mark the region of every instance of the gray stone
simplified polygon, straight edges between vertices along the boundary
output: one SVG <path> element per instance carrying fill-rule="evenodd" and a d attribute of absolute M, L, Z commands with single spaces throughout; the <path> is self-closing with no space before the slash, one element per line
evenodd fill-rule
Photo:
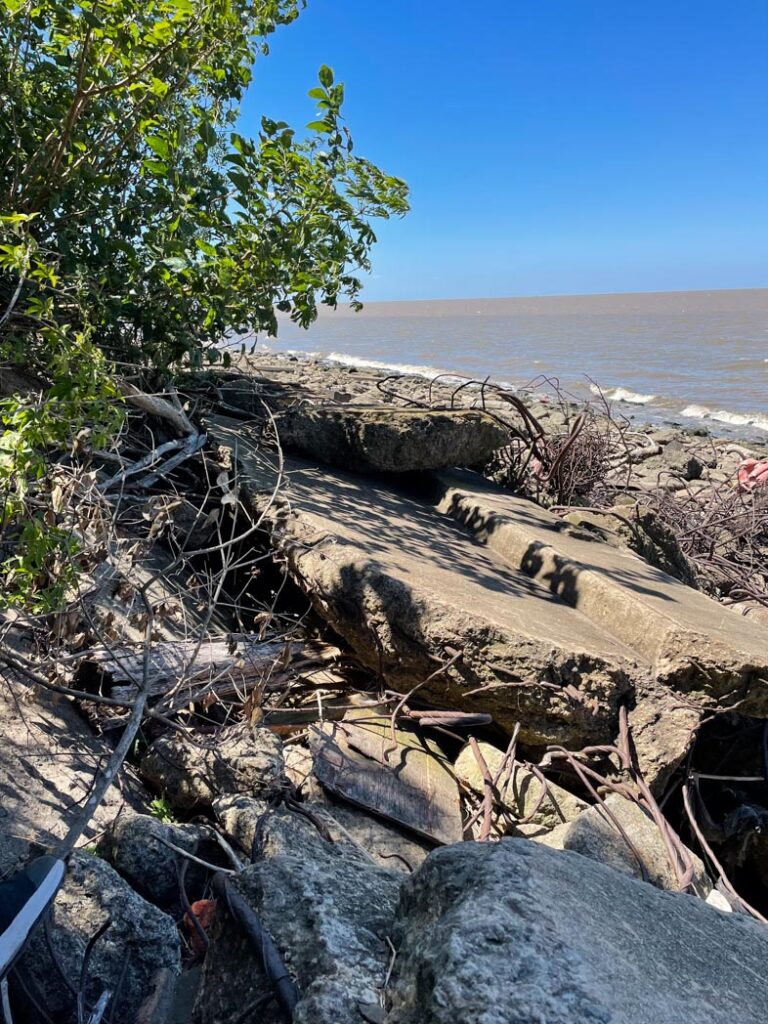
<path fill-rule="evenodd" d="M 325 842 L 313 824 L 292 812 L 277 811 L 268 815 L 263 826 L 262 860 L 246 868 L 235 880 L 238 889 L 259 915 L 298 984 L 302 997 L 294 1017 L 294 1024 L 361 1024 L 365 1019 L 360 1008 L 379 1006 L 391 952 L 387 943 L 403 875 L 372 866 L 351 844 Z M 193 1019 L 199 1024 L 222 1024 L 257 998 L 267 987 L 257 956 L 228 921 L 220 919 L 203 968 L 202 984 Z M 239 803 L 240 814 L 247 812 L 246 798 L 233 798 L 229 812 Z M 222 820 L 232 821 L 223 807 L 216 805 Z"/>
<path fill-rule="evenodd" d="M 162 1003 L 169 997 L 180 968 L 180 943 L 174 920 L 143 899 L 104 861 L 88 854 L 76 853 L 70 860 L 67 877 L 53 905 L 50 935 L 56 959 L 70 983 L 77 988 L 87 943 L 107 919 L 112 920 L 109 929 L 98 939 L 90 957 L 85 994 L 90 1006 L 107 988 L 117 995 L 110 1018 L 116 1023 L 138 1019 L 139 1007 L 150 1002 Z M 42 930 L 38 929 L 21 961 L 21 968 L 42 998 L 46 1011 L 59 1024 L 68 1024 L 77 1020 L 75 999 L 52 961 Z"/>
<path fill-rule="evenodd" d="M 546 795 L 542 796 L 542 783 L 531 770 L 517 762 L 510 776 L 503 774 L 498 787 L 499 796 L 513 817 L 508 826 L 518 834 L 534 837 L 547 832 L 566 822 L 575 820 L 588 806 L 585 802 L 552 781 L 547 780 Z M 468 744 L 461 751 L 455 763 L 456 776 L 480 795 L 484 792 L 483 776 L 471 749 Z M 492 776 L 496 777 L 504 759 L 504 753 L 487 743 L 480 742 L 480 750 Z M 527 819 L 520 826 L 513 823 L 517 820 Z"/>
<path fill-rule="evenodd" d="M 105 766 L 112 748 L 93 735 L 68 699 L 56 697 L 41 689 L 33 690 L 7 670 L 0 681 L 0 875 L 9 874 L 25 865 L 31 853 L 47 852 L 61 839 L 80 812 L 98 773 Z M 148 795 L 129 768 L 124 766 L 85 830 L 81 843 L 88 844 L 120 813 L 126 814 L 145 809 Z"/>
<path fill-rule="evenodd" d="M 174 807 L 189 809 L 210 805 L 215 797 L 227 793 L 257 794 L 279 784 L 283 771 L 282 747 L 280 739 L 269 730 L 242 725 L 219 730 L 213 740 L 204 736 L 191 737 L 179 734 L 165 735 L 153 742 L 141 761 L 141 771 L 144 777 L 165 794 Z"/>
<path fill-rule="evenodd" d="M 694 897 L 662 891 L 576 854 L 551 850 L 524 839 L 505 839 L 496 844 L 467 843 L 437 850 L 404 886 L 394 935 L 398 954 L 388 992 L 392 1003 L 385 1024 L 702 1024 L 746 1024 L 767 1019 L 764 967 L 768 953 L 768 929 L 741 915 L 721 913 Z"/>
<path fill-rule="evenodd" d="M 663 889 L 678 891 L 679 883 L 661 833 L 654 821 L 638 804 L 612 792 L 604 799 L 602 810 L 596 806 L 590 807 L 573 820 L 539 837 L 539 841 L 552 848 L 573 851 Z M 713 888 L 703 863 L 697 855 L 687 850 L 693 866 L 693 884 L 696 895 L 705 898 Z M 642 868 L 634 853 L 615 825 L 614 820 L 623 829 L 642 862 Z"/>
<path fill-rule="evenodd" d="M 360 472 L 401 472 L 457 466 L 469 466 L 486 462 L 494 451 L 506 443 L 509 435 L 493 418 L 482 412 L 473 410 L 441 411 L 408 408 L 352 406 L 348 404 L 337 408 L 305 405 L 297 406 L 280 419 L 278 427 L 282 445 L 325 463 Z"/>
<path fill-rule="evenodd" d="M 207 837 L 207 830 L 191 824 L 169 824 L 147 815 L 118 816 L 100 846 L 100 850 L 122 877 L 148 901 L 166 910 L 177 909 L 179 902 L 179 884 L 177 868 L 179 855 L 162 843 L 161 839 L 193 854 Z M 187 871 L 187 892 L 195 893 L 206 871 L 190 862 Z"/>

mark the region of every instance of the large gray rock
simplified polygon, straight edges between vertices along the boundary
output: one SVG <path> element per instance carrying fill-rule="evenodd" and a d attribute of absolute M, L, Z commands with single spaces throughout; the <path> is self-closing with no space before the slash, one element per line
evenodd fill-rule
<path fill-rule="evenodd" d="M 192 854 L 196 852 L 203 858 L 210 856 L 210 851 L 199 852 L 198 847 L 208 837 L 207 829 L 191 824 L 169 824 L 147 815 L 119 816 L 98 847 L 118 872 L 146 899 L 165 910 L 178 909 L 180 898 L 178 868 L 180 855 L 164 844 L 169 843 Z M 202 881 L 205 870 L 189 861 L 186 882 L 187 892 L 194 895 Z M 198 897 L 190 895 L 191 901 Z"/>
<path fill-rule="evenodd" d="M 679 889 L 679 881 L 661 832 L 653 820 L 638 804 L 612 792 L 605 798 L 601 807 L 591 806 L 574 819 L 537 838 L 547 846 L 579 853 L 639 879 L 644 879 L 659 888 L 675 891 Z M 703 864 L 697 855 L 687 850 L 693 866 L 693 884 L 696 894 L 705 898 L 713 888 Z M 621 826 L 632 845 L 628 844 L 615 824 Z"/>
<path fill-rule="evenodd" d="M 78 852 L 71 858 L 66 879 L 54 902 L 50 930 L 51 944 L 58 964 L 70 984 L 77 989 L 86 945 L 108 918 L 112 923 L 94 946 L 89 963 L 85 993 L 88 1005 L 92 1005 L 106 988 L 112 992 L 111 1018 L 116 1024 L 136 1020 L 139 1008 L 151 1002 L 162 1003 L 170 997 L 176 977 L 180 970 L 180 942 L 173 919 L 144 900 L 102 859 Z M 21 968 L 41 997 L 46 1011 L 57 1024 L 68 1024 L 77 1020 L 75 999 L 51 957 L 42 929 L 38 929 L 21 961 Z"/>
<path fill-rule="evenodd" d="M 768 955 L 768 929 L 741 915 L 720 913 L 694 897 L 664 892 L 576 854 L 551 850 L 524 839 L 505 839 L 497 844 L 462 844 L 435 851 L 404 888 L 394 934 L 398 954 L 388 992 L 392 1002 L 385 1024 L 664 1024 L 746 1024 L 767 1020 L 765 966 Z"/>
<path fill-rule="evenodd" d="M 55 697 L 42 690 L 34 691 L 8 670 L 0 680 L 0 875 L 6 875 L 23 866 L 32 854 L 48 851 L 61 839 L 80 812 L 98 774 L 112 753 L 109 745 L 92 734 L 69 700 Z M 148 796 L 130 769 L 126 767 L 120 771 L 83 835 L 82 844 L 89 844 L 120 813 L 127 815 L 145 807 Z"/>
<path fill-rule="evenodd" d="M 237 876 L 234 884 L 259 915 L 298 984 L 302 997 L 293 1019 L 295 1024 L 363 1024 L 366 1007 L 377 1011 L 382 1003 L 384 982 L 391 954 L 387 939 L 390 933 L 403 875 L 373 866 L 351 844 L 326 842 L 311 823 L 292 812 L 277 811 L 268 815 L 263 826 L 262 860 L 250 866 Z M 220 914 L 213 941 L 204 965 L 202 983 L 194 1018 L 197 1024 L 223 1024 L 269 989 L 256 954 L 229 920 Z M 230 809 L 237 806 L 247 815 L 246 797 L 233 799 Z M 225 809 L 217 807 L 224 820 L 228 820 Z"/>
<path fill-rule="evenodd" d="M 360 472 L 402 472 L 483 463 L 508 440 L 508 432 L 486 413 L 472 410 L 439 411 L 390 407 L 331 407 L 300 405 L 289 411 L 279 422 L 279 434 L 283 445 L 325 463 Z"/>
<path fill-rule="evenodd" d="M 155 741 L 141 760 L 141 771 L 144 777 L 165 794 L 173 806 L 184 809 L 209 806 L 217 796 L 228 793 L 255 794 L 269 789 L 280 782 L 283 771 L 282 745 L 279 738 L 269 730 L 242 725 L 220 730 L 213 739 L 205 736 L 190 737 L 180 734 L 165 735 Z"/>

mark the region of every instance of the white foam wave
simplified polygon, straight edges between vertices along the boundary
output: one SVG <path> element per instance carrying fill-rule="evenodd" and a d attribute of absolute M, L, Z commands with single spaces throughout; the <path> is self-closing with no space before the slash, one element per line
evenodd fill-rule
<path fill-rule="evenodd" d="M 464 381 L 468 378 L 455 374 L 445 373 L 445 371 L 416 362 L 386 362 L 381 359 L 369 359 L 359 355 L 349 355 L 345 352 L 328 352 L 320 357 L 329 362 L 338 362 L 347 367 L 358 367 L 362 370 L 389 370 L 394 374 L 408 374 L 413 377 L 423 377 L 430 381 L 434 377 L 441 377 L 448 382 L 454 381 L 459 382 Z"/>
<path fill-rule="evenodd" d="M 688 418 L 705 419 L 711 419 L 713 410 L 706 406 L 693 404 L 687 406 L 681 411 L 681 415 Z"/>
<path fill-rule="evenodd" d="M 621 402 L 628 404 L 633 404 L 644 405 L 653 402 L 657 396 L 653 394 L 641 394 L 622 387 L 618 387 L 604 391 L 594 384 L 592 384 L 589 389 L 595 394 L 604 394 L 606 398 L 612 401 Z"/>
<path fill-rule="evenodd" d="M 768 416 L 756 414 L 731 412 L 727 410 L 712 410 L 706 406 L 696 405 L 690 405 L 682 410 L 681 415 L 688 418 L 707 419 L 728 424 L 733 426 L 746 427 L 751 427 L 761 430 L 768 431 Z"/>

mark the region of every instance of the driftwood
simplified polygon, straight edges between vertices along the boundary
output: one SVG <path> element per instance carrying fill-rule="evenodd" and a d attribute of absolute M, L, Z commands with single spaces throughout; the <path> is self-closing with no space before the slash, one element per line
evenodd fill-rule
<path fill-rule="evenodd" d="M 195 454 L 206 444 L 207 436 L 203 433 L 193 433 L 182 439 L 174 439 L 155 448 L 135 463 L 126 466 L 99 487 L 102 492 L 107 492 L 122 488 L 127 484 L 128 478 L 152 470 L 138 485 L 143 489 L 151 487 L 162 477 L 169 473 Z M 164 462 L 160 460 L 171 452 L 176 452 Z"/>
<path fill-rule="evenodd" d="M 171 687 L 183 681 L 183 689 L 179 692 L 186 700 L 201 697 L 204 689 L 220 698 L 243 693 L 269 681 L 276 673 L 282 674 L 289 665 L 294 672 L 308 671 L 330 663 L 341 654 L 336 647 L 322 644 L 287 644 L 283 641 L 263 640 L 249 634 L 233 634 L 203 640 L 156 641 L 150 652 L 148 675 L 148 694 L 150 698 L 164 696 Z M 82 680 L 95 673 L 101 684 L 108 686 L 111 697 L 130 703 L 137 691 L 137 681 L 142 678 L 144 652 L 138 645 L 124 644 L 95 648 L 85 653 L 80 660 L 77 676 Z"/>
<path fill-rule="evenodd" d="M 149 414 L 169 421 L 179 434 L 188 435 L 196 433 L 195 429 L 181 406 L 174 391 L 170 393 L 176 402 L 170 402 L 158 395 L 148 395 L 129 382 L 122 381 L 121 388 L 124 398 L 129 403 Z"/>

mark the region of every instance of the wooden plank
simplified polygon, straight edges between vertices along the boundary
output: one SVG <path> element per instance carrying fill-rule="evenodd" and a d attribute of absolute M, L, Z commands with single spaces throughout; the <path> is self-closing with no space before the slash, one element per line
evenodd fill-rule
<path fill-rule="evenodd" d="M 266 684 L 290 667 L 292 674 L 322 670 L 340 655 L 338 648 L 321 644 L 287 644 L 282 641 L 271 641 L 248 635 L 230 635 L 210 638 L 199 644 L 195 640 L 159 641 L 152 644 L 149 657 L 149 697 L 162 696 L 180 680 L 184 680 L 184 692 L 188 695 L 208 686 L 220 697 L 246 692 L 257 685 Z M 133 644 L 116 645 L 87 651 L 79 661 L 78 674 L 97 673 L 110 689 L 110 694 L 117 699 L 131 701 L 137 692 L 137 682 L 143 679 L 144 652 L 143 645 Z"/>
<path fill-rule="evenodd" d="M 314 759 L 314 772 L 321 784 L 334 793 L 437 843 L 446 844 L 462 841 L 463 837 L 459 792 L 456 781 L 436 749 L 416 733 L 396 730 L 396 744 L 393 749 L 389 718 L 369 716 L 362 708 L 338 723 L 328 722 L 310 729 L 310 746 Z"/>

